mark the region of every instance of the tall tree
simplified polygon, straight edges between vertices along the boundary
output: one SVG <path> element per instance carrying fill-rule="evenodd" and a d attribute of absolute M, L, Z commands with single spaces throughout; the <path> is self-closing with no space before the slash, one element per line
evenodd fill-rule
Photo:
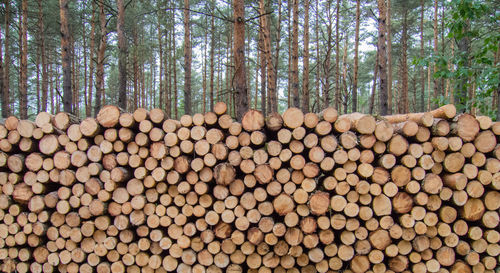
<path fill-rule="evenodd" d="M 291 69 L 292 77 L 292 81 L 291 86 L 293 103 L 293 107 L 300 107 L 299 93 L 298 60 L 298 37 L 299 33 L 298 28 L 299 23 L 298 20 L 299 11 L 298 2 L 300 0 L 293 0 L 293 9 L 292 38 L 292 71 Z"/>
<path fill-rule="evenodd" d="M 380 79 L 379 102 L 379 115 L 388 115 L 388 94 L 387 85 L 387 61 L 386 40 L 386 36 L 387 32 L 386 27 L 386 4 L 385 0 L 377 0 L 378 2 L 379 15 L 378 22 L 378 43 L 377 47 L 379 75 Z"/>
<path fill-rule="evenodd" d="M 245 49 L 245 13 L 244 0 L 233 0 L 234 18 L 234 59 L 235 67 L 234 84 L 236 99 L 236 103 L 237 107 L 236 116 L 238 120 L 241 120 L 243 116 L 248 110 L 248 93 L 246 81 Z"/>
<path fill-rule="evenodd" d="M 391 26 L 391 0 L 387 0 L 387 35 L 387 84 L 388 106 L 388 114 L 392 114 L 392 99 L 393 95 L 392 86 L 393 78 L 392 71 L 393 73 L 392 64 L 392 42 L 391 31 L 392 33 Z"/>
<path fill-rule="evenodd" d="M 309 112 L 309 103 L 310 99 L 309 92 L 309 0 L 305 0 L 304 3 L 304 42 L 303 65 L 303 89 L 302 110 L 305 112 Z"/>
<path fill-rule="evenodd" d="M 268 17 L 265 2 L 264 0 L 259 0 L 259 6 L 261 33 L 262 46 L 261 65 L 262 69 L 261 74 L 263 80 L 261 84 L 264 89 L 266 88 L 266 75 L 267 77 L 267 97 L 269 101 L 269 112 L 277 112 L 277 99 L 276 84 L 277 80 L 276 69 L 277 62 L 273 61 L 273 55 L 271 51 L 271 44 L 270 29 Z M 279 54 L 277 47 L 276 49 L 276 54 Z M 279 43 L 278 39 L 275 43 Z M 265 93 L 265 89 L 263 92 Z M 280 24 L 279 22 L 276 23 Z M 265 104 L 265 97 L 264 102 Z"/>
<path fill-rule="evenodd" d="M 60 10 L 60 17 L 61 27 L 60 31 L 61 35 L 61 52 L 63 72 L 63 105 L 64 111 L 69 113 L 73 113 L 73 109 L 72 104 L 73 100 L 73 96 L 71 88 L 72 85 L 71 80 L 71 72 L 70 39 L 70 35 L 68 17 L 68 0 L 59 0 Z"/>
<path fill-rule="evenodd" d="M 1 97 L 2 103 L 2 117 L 7 118 L 10 114 L 10 89 L 9 91 L 10 86 L 9 82 L 10 78 L 10 49 L 9 51 L 10 43 L 9 41 L 10 37 L 10 0 L 4 0 L 5 8 L 5 43 L 4 41 L 5 47 L 4 53 L 5 57 L 3 68 L 3 84 L 2 99 Z"/>
<path fill-rule="evenodd" d="M 99 1 L 99 14 L 100 34 L 100 38 L 98 51 L 97 56 L 97 62 L 96 85 L 96 95 L 94 111 L 94 115 L 97 116 L 102 104 L 103 98 L 105 97 L 104 82 L 104 70 L 105 54 L 107 43 L 107 30 L 106 28 L 107 24 L 107 20 L 103 1 Z"/>
<path fill-rule="evenodd" d="M 215 69 L 214 65 L 215 65 L 214 61 L 215 57 L 215 38 L 216 40 L 215 33 L 215 17 L 213 16 L 211 17 L 210 28 L 211 33 L 210 36 L 210 81 L 209 102 L 210 108 L 209 106 L 210 111 L 214 111 L 214 75 Z M 214 11 L 215 7 L 215 3 L 216 2 L 212 1 L 212 6 L 211 10 Z"/>
<path fill-rule="evenodd" d="M 47 67 L 48 69 L 47 58 L 45 39 L 45 26 L 44 21 L 43 4 L 43 0 L 38 0 L 39 19 L 39 23 L 40 43 L 41 58 L 42 74 L 42 82 L 41 93 L 42 91 L 41 110 L 43 111 L 47 111 L 48 83 L 48 74 Z"/>
<path fill-rule="evenodd" d="M 340 38 L 339 29 L 340 25 L 339 21 L 340 17 L 340 8 L 341 0 L 337 0 L 336 3 L 336 13 L 335 34 L 335 55 L 336 53 L 335 60 L 335 108 L 339 109 L 340 105 Z"/>
<path fill-rule="evenodd" d="M 184 77 L 185 75 L 184 88 L 184 114 L 191 114 L 192 109 L 191 104 L 191 97 L 192 93 L 191 86 L 191 76 L 192 54 L 191 42 L 190 27 L 190 6 L 189 0 L 184 0 L 184 56 L 185 72 Z"/>
<path fill-rule="evenodd" d="M 400 92 L 401 101 L 400 105 L 403 113 L 407 113 L 409 111 L 408 92 L 408 66 L 407 62 L 408 40 L 408 9 L 406 5 L 407 4 L 403 4 L 403 16 L 402 31 L 401 44 L 402 48 L 401 63 L 401 94 Z"/>
<path fill-rule="evenodd" d="M 355 39 L 355 48 L 354 67 L 354 71 L 352 93 L 352 110 L 353 112 L 357 112 L 358 97 L 357 94 L 358 77 L 359 63 L 359 40 L 360 18 L 360 0 L 356 0 L 356 12 Z"/>
<path fill-rule="evenodd" d="M 122 0 L 117 0 L 118 13 L 117 18 L 117 31 L 118 41 L 119 57 L 118 61 L 119 73 L 118 103 L 118 106 L 123 109 L 127 109 L 127 99 L 126 101 L 127 93 L 127 52 L 128 48 L 127 44 L 127 40 L 124 29 L 125 10 L 124 1 Z"/>
<path fill-rule="evenodd" d="M 28 119 L 28 104 L 27 106 L 28 96 L 27 92 L 28 88 L 28 77 L 27 72 L 28 66 L 27 62 L 28 58 L 27 31 L 28 11 L 28 5 L 27 0 L 22 0 L 21 6 L 22 14 L 19 18 L 20 18 L 21 36 L 20 43 L 21 41 L 21 56 L 20 79 L 20 95 L 19 99 L 20 113 L 20 119 Z"/>
<path fill-rule="evenodd" d="M 438 0 L 434 0 L 434 15 L 433 28 L 434 32 L 433 41 L 433 51 L 435 56 L 439 55 L 438 54 Z M 438 78 L 434 78 L 433 82 L 434 84 L 434 93 L 433 95 L 436 100 L 440 94 L 439 90 L 441 89 Z M 433 73 L 437 73 L 438 69 L 436 64 L 434 62 L 434 69 Z M 433 103 L 433 107 L 437 107 L 437 103 Z"/>
<path fill-rule="evenodd" d="M 424 28 L 423 30 L 424 24 L 424 18 L 425 0 L 421 0 L 420 2 L 421 6 L 420 15 L 420 56 L 424 56 Z M 421 86 L 420 103 L 420 109 L 419 107 L 420 112 L 423 112 L 425 107 L 425 101 L 424 103 L 425 93 L 425 72 L 423 66 L 420 66 L 419 71 L 420 69 L 420 82 Z"/>
<path fill-rule="evenodd" d="M 4 81 L 4 76 L 3 57 L 2 38 L 1 25 L 0 28 L 0 93 L 2 97 L 1 99 L 2 107 L 2 117 L 5 118 L 9 115 L 6 113 L 8 109 L 8 105 L 7 100 L 4 99 L 5 90 Z"/>
<path fill-rule="evenodd" d="M 95 26 L 96 22 L 95 17 L 96 9 L 96 5 L 95 1 L 92 1 L 92 10 L 91 21 L 90 44 L 90 53 L 89 72 L 87 94 L 88 92 L 88 99 L 86 103 L 86 115 L 87 117 L 91 116 L 93 87 L 94 70 L 94 66 L 95 44 Z"/>
<path fill-rule="evenodd" d="M 261 82 L 260 83 L 261 110 L 264 115 L 267 115 L 267 110 L 266 106 L 267 96 L 266 90 L 267 82 L 266 78 L 267 74 L 267 57 L 268 53 L 265 46 L 266 40 L 265 34 L 267 30 L 266 27 L 267 19 L 264 8 L 265 7 L 264 0 L 259 0 L 259 11 L 261 16 L 260 19 L 260 30 L 258 36 L 258 49 L 260 53 L 259 55 L 260 69 Z"/>
<path fill-rule="evenodd" d="M 331 12 L 331 1 L 327 1 L 327 21 L 328 19 L 327 28 L 327 40 L 325 57 L 323 63 L 323 74 L 324 78 L 323 83 L 323 91 L 324 101 L 323 105 L 325 108 L 330 106 L 330 92 L 331 60 L 331 55 L 333 48 L 332 42 L 333 38 L 332 36 L 333 18 L 332 20 L 333 15 Z"/>
<path fill-rule="evenodd" d="M 282 0 L 278 0 L 278 17 L 276 23 L 277 24 L 276 29 L 275 48 L 274 57 L 275 59 L 273 65 L 268 64 L 268 70 L 271 75 L 269 75 L 269 79 L 272 80 L 269 87 L 270 107 L 271 112 L 278 112 L 278 95 L 276 90 L 277 86 L 278 76 L 278 70 L 279 66 L 281 34 L 282 7 Z M 269 48 L 268 61 L 271 62 L 271 52 Z M 270 41 L 269 46 L 270 48 Z M 269 25 L 269 19 L 268 22 Z"/>

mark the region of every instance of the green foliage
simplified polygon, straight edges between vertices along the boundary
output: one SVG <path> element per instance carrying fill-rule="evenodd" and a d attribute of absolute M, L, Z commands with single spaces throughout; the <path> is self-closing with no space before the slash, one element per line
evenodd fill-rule
<path fill-rule="evenodd" d="M 496 112 L 491 106 L 492 93 L 497 91 L 500 81 L 500 68 L 495 62 L 494 57 L 500 41 L 500 33 L 498 29 L 499 14 L 495 13 L 494 3 L 475 0 L 453 0 L 448 4 L 451 15 L 451 19 L 447 22 L 448 38 L 452 39 L 458 46 L 454 56 L 434 55 L 430 58 L 436 65 L 438 70 L 433 76 L 437 78 L 451 79 L 455 84 L 455 103 L 460 111 L 470 111 L 472 107 L 478 108 L 481 113 L 494 117 Z M 474 101 L 468 97 L 468 89 L 475 87 L 476 96 Z M 436 98 L 440 102 L 449 102 L 441 98 Z"/>

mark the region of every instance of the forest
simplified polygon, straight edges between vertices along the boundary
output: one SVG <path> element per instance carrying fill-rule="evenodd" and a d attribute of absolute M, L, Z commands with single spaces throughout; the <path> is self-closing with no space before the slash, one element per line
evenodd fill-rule
<path fill-rule="evenodd" d="M 2 117 L 16 115 L 24 119 L 33 119 L 41 110 L 53 113 L 65 111 L 80 117 L 95 116 L 104 105 L 112 104 L 130 112 L 138 108 L 163 108 L 169 118 L 178 118 L 185 114 L 212 112 L 215 102 L 224 101 L 231 115 L 239 119 L 249 107 L 265 113 L 281 112 L 290 107 L 297 107 L 306 112 L 318 112 L 331 105 L 341 113 L 359 112 L 377 115 L 426 111 L 448 103 L 454 103 L 459 111 L 488 116 L 500 121 L 500 4 L 498 0 L 368 0 L 263 0 L 255 1 L 233 0 L 206 1 L 192 0 L 86 0 L 3 0 L 0 9 L 0 85 Z"/>

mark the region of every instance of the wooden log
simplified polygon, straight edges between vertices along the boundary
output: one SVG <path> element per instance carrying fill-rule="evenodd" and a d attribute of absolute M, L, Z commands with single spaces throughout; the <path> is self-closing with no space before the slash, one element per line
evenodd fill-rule
<path fill-rule="evenodd" d="M 244 129 L 249 132 L 260 130 L 264 127 L 265 123 L 265 120 L 263 115 L 262 112 L 255 110 L 252 109 L 247 112 L 243 117 L 241 123 Z"/>

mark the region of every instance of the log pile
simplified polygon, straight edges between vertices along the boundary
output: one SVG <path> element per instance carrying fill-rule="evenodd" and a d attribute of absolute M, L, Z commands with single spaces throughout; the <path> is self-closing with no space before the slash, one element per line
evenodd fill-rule
<path fill-rule="evenodd" d="M 34 122 L 9 116 L 0 127 L 0 271 L 5 272 L 377 272 L 493 272 L 499 268 L 500 148 L 500 123 L 483 116 L 457 115 L 452 104 L 427 113 L 375 117 L 358 113 L 339 115 L 335 109 L 329 107 L 319 114 L 305 113 L 295 108 L 265 118 L 259 111 L 250 110 L 239 123 L 231 118 L 224 103 L 217 103 L 213 112 L 181 117 L 180 121 L 169 119 L 161 109 L 138 109 L 133 113 L 125 113 L 113 106 L 105 106 L 96 118 L 78 119 L 66 113 L 39 113 Z"/>

